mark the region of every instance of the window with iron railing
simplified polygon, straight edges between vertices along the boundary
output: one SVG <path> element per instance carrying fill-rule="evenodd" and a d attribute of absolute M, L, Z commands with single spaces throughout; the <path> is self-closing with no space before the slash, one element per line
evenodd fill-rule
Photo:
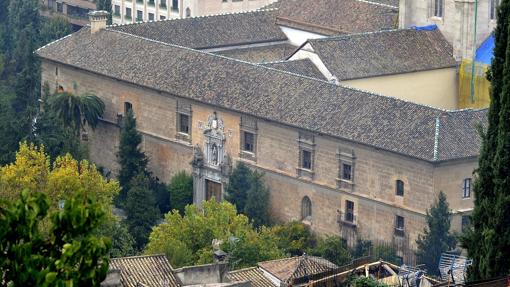
<path fill-rule="evenodd" d="M 395 236 L 404 237 L 405 233 L 405 221 L 404 217 L 397 215 L 396 214 L 395 221 L 395 233 L 394 231 Z"/>

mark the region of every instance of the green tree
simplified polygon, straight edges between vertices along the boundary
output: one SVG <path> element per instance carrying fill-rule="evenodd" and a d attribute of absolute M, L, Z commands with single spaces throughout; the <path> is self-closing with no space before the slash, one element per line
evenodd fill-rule
<path fill-rule="evenodd" d="M 99 286 L 106 276 L 108 268 L 108 252 L 110 245 L 109 239 L 95 236 L 93 232 L 105 221 L 106 213 L 102 207 L 91 194 L 80 190 L 75 192 L 75 196 L 67 200 L 63 209 L 52 212 L 49 216 L 52 222 L 48 237 L 42 234 L 38 226 L 38 222 L 47 217 L 50 203 L 45 194 L 40 192 L 32 193 L 24 190 L 16 202 L 3 202 L 0 206 L 0 271 L 2 275 L 2 285 L 9 286 Z"/>
<path fill-rule="evenodd" d="M 443 192 L 440 192 L 435 202 L 427 212 L 426 221 L 427 219 L 428 228 L 424 229 L 423 235 L 420 234 L 416 242 L 418 247 L 416 255 L 419 263 L 424 264 L 427 268 L 429 274 L 439 275 L 438 265 L 440 257 L 442 253 L 455 248 L 456 244 L 456 238 L 450 233 L 451 211 L 450 211 L 446 196 Z"/>
<path fill-rule="evenodd" d="M 276 225 L 270 228 L 270 232 L 274 234 L 277 239 L 276 241 L 279 248 L 283 250 L 288 256 L 300 256 L 305 253 L 309 253 L 311 249 L 315 248 L 317 243 L 317 238 L 313 235 L 308 227 L 302 223 L 297 221 L 292 221 L 282 225 Z"/>
<path fill-rule="evenodd" d="M 136 128 L 136 120 L 132 112 L 128 111 L 122 127 L 118 156 L 120 167 L 118 178 L 120 184 L 122 188 L 119 198 L 121 204 L 125 200 L 126 194 L 129 189 L 129 183 L 134 176 L 138 174 L 147 172 L 147 168 L 148 160 L 144 152 L 141 150 L 140 145 L 142 141 L 142 137 Z"/>
<path fill-rule="evenodd" d="M 111 258 L 116 258 L 120 257 L 133 256 L 137 254 L 135 247 L 135 241 L 133 237 L 129 232 L 126 223 L 122 221 L 116 220 L 109 220 L 101 226 L 97 232 L 99 236 L 103 236 L 111 239 L 111 243 L 112 245 L 109 253 Z"/>
<path fill-rule="evenodd" d="M 249 217 L 255 227 L 266 226 L 270 224 L 269 203 L 269 190 L 262 180 L 263 174 L 256 171 L 250 176 L 250 188 L 247 193 L 246 203 L 244 209 L 243 213 Z"/>
<path fill-rule="evenodd" d="M 172 178 L 168 188 L 170 195 L 171 209 L 177 209 L 183 215 L 186 206 L 193 203 L 193 178 L 189 175 L 182 171 L 177 174 Z"/>
<path fill-rule="evenodd" d="M 63 17 L 58 16 L 50 18 L 43 22 L 40 33 L 40 39 L 41 45 L 46 45 L 46 44 L 61 38 L 68 35 L 72 33 L 72 26 L 67 19 Z"/>
<path fill-rule="evenodd" d="M 109 15 L 107 23 L 109 25 L 113 24 L 112 23 L 112 5 L 111 0 L 97 0 L 96 3 L 96 9 L 100 11 L 105 11 L 109 12 Z"/>
<path fill-rule="evenodd" d="M 389 286 L 385 284 L 377 281 L 377 280 L 371 277 L 366 277 L 362 276 L 364 277 L 357 277 L 352 279 L 347 285 L 353 287 L 386 287 Z"/>
<path fill-rule="evenodd" d="M 150 189 L 150 180 L 145 173 L 141 173 L 133 178 L 127 195 L 126 208 L 127 217 L 126 222 L 130 233 L 133 237 L 136 243 L 135 245 L 138 250 L 142 250 L 147 243 L 149 234 L 152 228 L 160 218 L 160 213 L 156 206 L 156 201 L 153 193 Z"/>
<path fill-rule="evenodd" d="M 234 239 L 239 246 L 246 246 L 246 252 L 241 249 L 235 249 L 235 266 L 247 266 L 253 259 L 252 254 L 256 253 L 265 254 L 281 254 L 276 248 L 274 242 L 265 241 L 267 245 L 255 240 L 259 240 L 258 232 L 251 226 L 247 217 L 236 213 L 235 206 L 225 201 L 219 202 L 213 200 L 204 202 L 202 208 L 192 205 L 186 205 L 184 215 L 180 215 L 177 210 L 167 214 L 163 223 L 155 227 L 152 232 L 145 253 L 150 254 L 165 253 L 173 267 L 180 267 L 184 265 L 203 263 L 211 263 L 213 259 L 213 248 L 212 243 L 214 239 L 224 242 L 221 247 L 228 251 L 234 250 L 234 246 L 230 243 L 229 239 Z"/>
<path fill-rule="evenodd" d="M 233 170 L 229 178 L 229 182 L 226 188 L 225 199 L 230 202 L 236 206 L 237 210 L 244 211 L 247 198 L 247 193 L 251 186 L 250 177 L 252 173 L 250 169 L 243 163 L 239 162 Z"/>
<path fill-rule="evenodd" d="M 61 92 L 56 94 L 49 99 L 49 108 L 67 127 L 72 128 L 76 135 L 79 136 L 85 125 L 95 128 L 103 115 L 105 108 L 104 102 L 97 96 L 91 93 L 86 93 L 82 95 L 76 95 L 66 92 Z"/>
<path fill-rule="evenodd" d="M 510 206 L 509 153 L 510 147 L 508 118 L 509 114 L 510 66 L 510 49 L 508 39 L 509 35 L 508 31 L 510 18 L 510 1 L 505 0 L 500 3 L 498 10 L 498 22 L 494 33 L 495 39 L 494 56 L 488 78 L 491 82 L 491 101 L 488 113 L 488 125 L 485 131 L 482 131 L 482 144 L 474 187 L 475 203 L 471 223 L 472 228 L 461 238 L 463 247 L 467 248 L 469 256 L 475 260 L 469 274 L 472 279 L 484 279 L 506 274 L 510 271 L 510 225 L 508 221 L 510 214 Z"/>
<path fill-rule="evenodd" d="M 350 263 L 353 259 L 349 248 L 345 240 L 337 236 L 329 236 L 324 239 L 319 240 L 316 249 L 312 250 L 312 254 L 322 257 L 340 266 Z"/>

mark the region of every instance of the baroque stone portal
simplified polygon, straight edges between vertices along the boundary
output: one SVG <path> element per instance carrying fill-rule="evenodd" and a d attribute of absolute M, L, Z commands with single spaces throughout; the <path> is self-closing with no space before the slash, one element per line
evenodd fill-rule
<path fill-rule="evenodd" d="M 194 157 L 191 163 L 193 168 L 193 180 L 194 192 L 193 201 L 197 206 L 201 206 L 202 201 L 213 198 L 220 202 L 223 198 L 224 192 L 224 187 L 228 180 L 228 176 L 231 169 L 231 160 L 224 147 L 226 139 L 224 131 L 224 125 L 222 120 L 218 118 L 216 112 L 208 117 L 208 122 L 204 130 L 204 143 L 202 148 L 198 143 L 194 148 Z"/>

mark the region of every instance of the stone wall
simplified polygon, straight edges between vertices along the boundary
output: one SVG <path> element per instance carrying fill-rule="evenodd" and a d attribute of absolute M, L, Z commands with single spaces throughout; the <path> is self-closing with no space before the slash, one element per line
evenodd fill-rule
<path fill-rule="evenodd" d="M 367 146 L 322 135 L 314 134 L 313 176 L 299 176 L 299 144 L 300 130 L 261 119 L 257 120 L 256 160 L 241 159 L 240 154 L 240 114 L 227 110 L 172 96 L 105 77 L 68 67 L 59 66 L 57 71 L 54 64 L 43 61 L 43 82 L 48 82 L 53 90 L 59 86 L 72 93 L 95 92 L 107 104 L 103 122 L 95 131 L 89 131 L 89 143 L 90 156 L 93 161 L 116 172 L 118 168 L 116 156 L 119 139 L 119 127 L 116 119 L 124 113 L 124 102 L 131 102 L 137 120 L 139 129 L 144 138 L 143 147 L 150 159 L 150 167 L 156 176 L 166 183 L 176 173 L 182 170 L 191 171 L 192 147 L 196 145 L 203 146 L 204 142 L 203 130 L 209 116 L 215 112 L 224 123 L 224 132 L 226 136 L 225 151 L 236 161 L 242 161 L 265 172 L 265 180 L 271 191 L 271 209 L 274 216 L 282 221 L 301 220 L 301 203 L 304 196 L 308 196 L 312 203 L 312 217 L 307 222 L 314 231 L 323 234 L 339 234 L 390 242 L 401 239 L 395 237 L 395 216 L 405 217 L 405 235 L 412 245 L 425 226 L 425 211 L 432 204 L 439 189 L 447 192 L 453 211 L 472 207 L 472 201 L 463 201 L 455 197 L 458 192 L 458 184 L 471 173 L 476 163 L 475 159 L 436 166 L 424 161 Z M 178 139 L 176 129 L 177 106 L 182 103 L 191 104 L 191 136 L 189 140 Z M 353 172 L 353 184 L 338 180 L 340 170 L 339 157 L 347 154 L 352 155 Z M 355 227 L 339 223 L 340 214 L 345 211 L 346 199 L 354 203 Z M 395 190 L 396 179 L 404 181 L 404 196 L 397 196 Z"/>

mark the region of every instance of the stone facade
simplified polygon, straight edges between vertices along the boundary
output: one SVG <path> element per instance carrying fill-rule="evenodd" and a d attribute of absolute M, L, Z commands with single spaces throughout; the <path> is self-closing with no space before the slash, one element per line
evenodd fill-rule
<path fill-rule="evenodd" d="M 216 14 L 240 12 L 254 10 L 272 3 L 276 0 L 210 0 L 204 1 L 200 0 L 112 0 L 113 24 L 127 24 L 135 22 L 142 22 L 153 21 L 211 15 Z"/>
<path fill-rule="evenodd" d="M 282 221 L 302 220 L 302 201 L 306 195 L 311 201 L 311 217 L 305 219 L 305 223 L 318 233 L 343 235 L 353 242 L 356 238 L 375 239 L 390 242 L 400 241 L 403 234 L 413 248 L 418 235 L 426 225 L 425 213 L 441 189 L 446 193 L 454 213 L 467 212 L 472 208 L 472 200 L 461 199 L 463 179 L 470 177 L 476 165 L 476 159 L 436 164 L 372 147 L 319 134 L 306 134 L 299 129 L 262 119 L 250 119 L 257 122 L 250 131 L 255 133 L 255 150 L 247 156 L 242 150 L 241 139 L 246 123 L 242 121 L 243 115 L 236 112 L 167 94 L 66 66 L 43 60 L 42 65 L 42 83 L 47 82 L 51 89 L 61 88 L 72 93 L 95 92 L 105 103 L 106 109 L 102 122 L 94 131 L 89 130 L 88 142 L 91 160 L 100 166 L 108 168 L 115 174 L 118 170 L 116 154 L 119 143 L 119 123 L 124 113 L 125 102 L 131 103 L 143 140 L 143 147 L 150 159 L 150 168 L 159 179 L 167 183 L 178 171 L 197 172 L 192 166 L 195 145 L 206 155 L 207 131 L 211 129 L 211 116 L 221 120 L 223 138 L 222 151 L 232 159 L 232 165 L 241 160 L 253 168 L 265 172 L 265 180 L 271 191 L 271 209 L 274 216 Z M 183 104 L 189 106 L 190 130 L 186 136 L 180 135 L 177 119 Z M 311 171 L 303 166 L 303 149 L 311 152 Z M 404 185 L 404 196 L 396 195 L 396 180 L 402 181 Z M 395 230 L 396 215 L 404 218 L 403 230 Z M 352 166 L 348 176 L 342 176 L 343 163 Z M 347 201 L 354 204 L 351 213 L 347 217 Z M 205 192 L 203 188 L 194 192 Z"/>
<path fill-rule="evenodd" d="M 474 50 L 488 37 L 495 27 L 496 23 L 496 19 L 494 11 L 495 5 L 500 1 L 492 0 L 400 0 L 399 13 L 399 28 L 407 28 L 413 26 L 420 26 L 436 24 L 444 35 L 453 46 L 454 50 L 454 54 L 458 59 L 465 58 L 472 59 Z M 475 3 L 478 3 L 478 12 L 476 32 L 476 46 L 473 50 L 474 37 Z M 436 3 L 442 3 L 443 7 L 439 13 L 436 9 Z"/>

